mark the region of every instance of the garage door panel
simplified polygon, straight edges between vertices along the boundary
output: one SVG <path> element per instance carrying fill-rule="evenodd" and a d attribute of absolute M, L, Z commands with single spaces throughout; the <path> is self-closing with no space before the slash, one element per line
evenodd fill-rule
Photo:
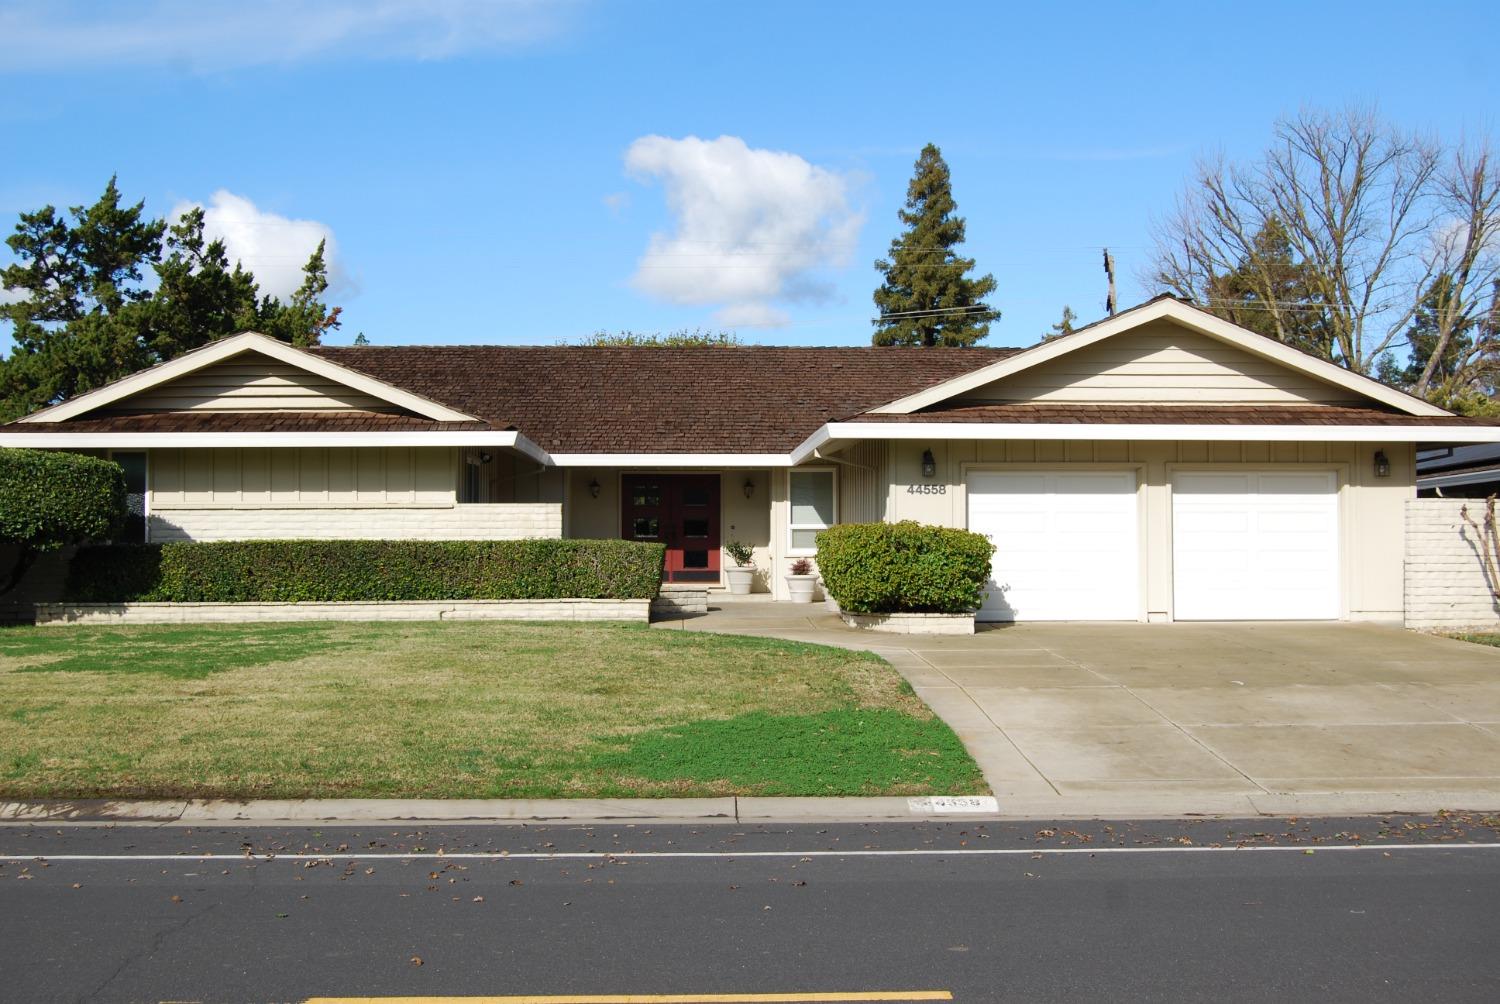
<path fill-rule="evenodd" d="M 1332 472 L 1264 472 L 1233 474 L 1179 473 L 1172 484 L 1174 611 L 1176 619 L 1334 619 L 1340 615 L 1337 482 Z"/>
<path fill-rule="evenodd" d="M 1081 471 L 974 473 L 967 482 L 969 529 L 986 534 L 996 546 L 990 594 L 979 614 L 981 620 L 1137 619 L 1138 611 L 1139 558 L 1137 544 L 1136 484 L 1134 471 Z"/>
<path fill-rule="evenodd" d="M 1213 495 L 1240 495 L 1252 490 L 1250 476 L 1245 474 L 1194 474 L 1181 476 L 1173 485 L 1174 493 Z"/>

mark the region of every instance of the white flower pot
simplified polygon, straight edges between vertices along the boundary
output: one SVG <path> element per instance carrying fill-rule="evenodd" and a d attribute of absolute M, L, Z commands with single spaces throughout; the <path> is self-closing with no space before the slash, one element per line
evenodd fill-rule
<path fill-rule="evenodd" d="M 796 603 L 812 603 L 817 576 L 813 574 L 800 575 L 789 574 L 785 576 L 790 601 Z"/>
<path fill-rule="evenodd" d="M 733 595 L 747 595 L 751 593 L 756 569 L 752 564 L 745 566 L 732 566 L 724 568 L 723 572 L 729 593 Z"/>

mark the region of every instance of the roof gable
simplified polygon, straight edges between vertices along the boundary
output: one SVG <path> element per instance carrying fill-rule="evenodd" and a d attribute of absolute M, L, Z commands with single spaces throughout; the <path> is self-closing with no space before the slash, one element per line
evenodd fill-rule
<path fill-rule="evenodd" d="M 21 419 L 25 423 L 55 423 L 94 413 L 107 414 L 134 411 L 266 412 L 271 411 L 372 411 L 405 412 L 437 421 L 458 422 L 474 421 L 473 417 L 430 399 L 255 332 L 247 332 L 218 341 Z"/>
<path fill-rule="evenodd" d="M 873 409 L 876 414 L 906 414 L 938 405 L 992 401 L 1025 401 L 1055 403 L 1266 404 L 1379 404 L 1410 415 L 1447 415 L 1446 411 L 1373 380 L 1244 329 L 1172 298 L 1159 298 L 1086 328 L 1026 350 L 995 364 Z"/>

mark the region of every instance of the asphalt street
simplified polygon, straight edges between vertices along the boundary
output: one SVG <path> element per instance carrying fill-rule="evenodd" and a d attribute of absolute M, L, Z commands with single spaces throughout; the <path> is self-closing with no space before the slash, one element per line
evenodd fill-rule
<path fill-rule="evenodd" d="M 1383 1000 L 1418 994 L 1464 1000 L 1500 1000 L 1500 821 L 1455 814 L 1438 818 L 1085 823 L 947 823 L 816 826 L 675 825 L 214 828 L 147 826 L 0 826 L 0 997 L 7 1001 L 298 1001 L 313 998 L 643 995 L 712 1000 L 839 1000 L 1290 999 Z"/>

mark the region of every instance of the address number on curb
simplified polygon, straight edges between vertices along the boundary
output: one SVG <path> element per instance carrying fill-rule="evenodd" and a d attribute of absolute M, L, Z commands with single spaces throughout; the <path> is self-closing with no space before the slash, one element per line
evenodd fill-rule
<path fill-rule="evenodd" d="M 925 495 L 943 495 L 947 493 L 947 484 L 912 484 L 907 487 L 906 494 Z"/>
<path fill-rule="evenodd" d="M 998 800 L 992 796 L 925 796 L 908 798 L 909 811 L 915 814 L 998 813 Z"/>

